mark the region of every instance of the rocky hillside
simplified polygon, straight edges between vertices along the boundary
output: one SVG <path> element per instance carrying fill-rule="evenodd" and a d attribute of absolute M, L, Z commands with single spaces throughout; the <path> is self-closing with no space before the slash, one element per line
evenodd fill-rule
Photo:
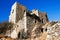
<path fill-rule="evenodd" d="M 30 37 L 25 38 L 21 38 L 13 39 L 10 37 L 6 36 L 2 33 L 1 35 L 0 33 L 0 39 L 3 40 L 60 40 L 60 22 L 50 22 L 46 23 L 44 26 L 43 24 L 41 28 L 39 27 L 34 27 L 30 34 L 31 35 L 27 35 Z"/>
<path fill-rule="evenodd" d="M 60 40 L 60 22 L 50 22 L 50 23 L 47 27 L 47 36 L 46 40 Z"/>

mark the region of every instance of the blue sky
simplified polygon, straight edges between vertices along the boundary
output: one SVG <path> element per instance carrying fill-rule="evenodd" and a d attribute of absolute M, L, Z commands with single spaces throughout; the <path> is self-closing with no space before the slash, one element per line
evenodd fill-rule
<path fill-rule="evenodd" d="M 33 8 L 40 10 L 38 11 L 47 12 L 48 18 L 50 21 L 54 20 L 52 21 L 56 20 L 60 20 L 60 0 L 0 0 L 0 22 L 3 22 L 8 20 L 9 19 L 9 15 L 11 10 L 11 7 L 15 2 L 16 1 L 25 6 L 27 6 L 25 7 L 29 10 L 35 9 Z"/>

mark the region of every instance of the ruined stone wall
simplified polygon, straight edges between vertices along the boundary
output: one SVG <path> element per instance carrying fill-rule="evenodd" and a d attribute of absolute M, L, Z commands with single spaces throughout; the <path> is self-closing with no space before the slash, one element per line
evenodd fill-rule
<path fill-rule="evenodd" d="M 12 11 L 10 16 L 10 19 L 9 19 L 11 22 L 15 23 L 14 26 L 13 26 L 14 28 L 13 28 L 13 31 L 11 32 L 11 36 L 12 38 L 17 38 L 19 32 L 21 32 L 21 30 L 23 30 L 24 29 L 25 32 L 28 31 L 28 33 L 31 33 L 33 29 L 34 30 L 35 27 L 43 27 L 40 25 L 45 24 L 48 20 L 47 20 L 47 17 L 46 14 L 43 14 L 43 13 L 39 13 L 38 10 L 33 10 L 31 15 L 31 13 L 28 13 L 26 12 L 26 8 L 18 3 L 17 2 L 12 6 L 12 10 L 11 10 Z M 10 19 L 11 19 L 11 20 Z"/>
<path fill-rule="evenodd" d="M 40 16 L 38 14 L 38 10 L 35 9 L 34 8 L 30 14 L 35 14 L 36 16 Z"/>
<path fill-rule="evenodd" d="M 26 8 L 20 4 L 17 4 L 16 11 L 16 22 L 17 22 L 23 18 L 24 13 L 26 10 Z"/>
<path fill-rule="evenodd" d="M 19 22 L 15 24 L 13 29 L 11 33 L 11 38 L 18 38 L 19 31 L 21 33 L 24 28 L 25 30 L 24 19 L 22 19 L 18 21 Z"/>
<path fill-rule="evenodd" d="M 44 24 L 48 22 L 48 18 L 46 13 L 43 13 L 42 16 L 43 20 L 42 20 Z"/>
<path fill-rule="evenodd" d="M 42 23 L 44 24 L 48 22 L 48 18 L 46 13 L 41 12 L 37 13 L 39 14 L 39 17 Z"/>
<path fill-rule="evenodd" d="M 23 18 L 24 13 L 26 10 L 26 8 L 22 5 L 16 2 L 12 5 L 12 6 L 9 18 L 9 22 L 11 22 L 15 24 L 16 23 Z"/>
<path fill-rule="evenodd" d="M 28 16 L 27 17 L 27 29 L 31 31 L 33 28 L 35 23 L 35 19 Z"/>
<path fill-rule="evenodd" d="M 27 33 L 26 32 L 27 30 L 26 26 L 27 28 L 26 24 L 27 26 L 26 22 L 27 24 L 26 20 L 27 22 L 26 17 L 26 12 L 24 12 L 24 14 L 22 18 L 23 19 L 21 19 L 15 24 L 13 29 L 14 29 L 11 33 L 11 37 L 14 38 L 18 38 L 18 34 L 20 33 L 21 34 Z M 15 33 L 14 34 L 14 32 L 15 32 Z M 24 33 L 22 33 L 22 32 L 23 32 Z M 13 37 L 13 35 L 14 35 L 14 36 Z M 20 36 L 20 35 L 19 34 L 19 36 Z"/>
<path fill-rule="evenodd" d="M 13 5 L 12 6 L 11 11 L 9 17 L 9 22 L 16 23 L 16 3 Z"/>
<path fill-rule="evenodd" d="M 39 18 L 39 17 L 34 14 L 31 15 L 30 13 L 28 14 L 27 15 L 27 29 L 29 33 L 33 32 L 31 31 L 35 29 L 32 28 L 37 27 L 41 27 L 41 23 L 42 24 Z"/>

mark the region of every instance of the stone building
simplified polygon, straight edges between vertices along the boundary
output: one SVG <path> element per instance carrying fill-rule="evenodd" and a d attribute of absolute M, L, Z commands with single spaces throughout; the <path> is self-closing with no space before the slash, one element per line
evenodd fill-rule
<path fill-rule="evenodd" d="M 14 38 L 18 38 L 18 34 L 22 32 L 21 31 L 25 30 L 23 31 L 26 33 L 28 33 L 26 32 L 31 33 L 31 31 L 32 31 L 34 27 L 42 27 L 40 26 L 44 24 L 49 21 L 48 20 L 46 13 L 40 12 L 39 11 L 34 9 L 35 10 L 29 11 L 27 11 L 26 7 L 22 5 L 17 2 L 15 2 L 12 6 L 9 18 L 9 22 L 15 23 L 14 24 L 13 28 L 14 26 L 14 28 L 12 32 L 11 33 L 11 37 Z"/>
<path fill-rule="evenodd" d="M 22 19 L 24 12 L 26 9 L 25 7 L 16 2 L 12 5 L 12 6 L 9 18 L 9 22 L 11 22 L 15 24 L 16 23 L 20 20 Z"/>

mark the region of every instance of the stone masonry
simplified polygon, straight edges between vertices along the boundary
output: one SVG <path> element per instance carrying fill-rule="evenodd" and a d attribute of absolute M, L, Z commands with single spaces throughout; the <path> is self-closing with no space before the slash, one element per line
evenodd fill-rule
<path fill-rule="evenodd" d="M 18 38 L 18 34 L 22 32 L 20 31 L 24 30 L 25 33 L 28 33 L 26 32 L 31 33 L 31 31 L 32 31 L 34 27 L 42 27 L 40 26 L 48 22 L 48 19 L 46 13 L 42 12 L 39 11 L 35 9 L 31 11 L 29 11 L 26 9 L 27 8 L 17 2 L 15 2 L 12 7 L 11 10 L 9 18 L 9 22 L 12 22 L 14 24 L 13 29 L 11 32 L 11 38 Z M 36 25 L 38 26 L 35 26 Z"/>

